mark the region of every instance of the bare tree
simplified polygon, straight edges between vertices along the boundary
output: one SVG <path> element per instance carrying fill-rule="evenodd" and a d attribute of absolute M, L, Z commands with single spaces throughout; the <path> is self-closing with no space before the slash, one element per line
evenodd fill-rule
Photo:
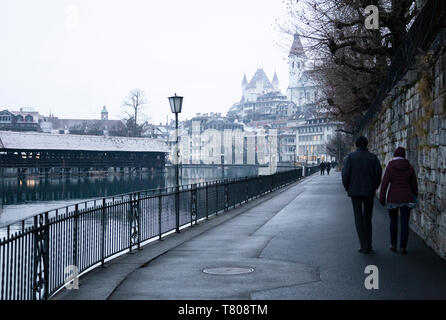
<path fill-rule="evenodd" d="M 370 106 L 379 89 L 389 64 L 420 9 L 417 0 L 306 0 L 299 1 L 293 0 L 284 0 L 287 4 L 288 18 L 286 22 L 279 23 L 279 29 L 289 34 L 297 34 L 303 38 L 307 54 L 313 61 L 313 77 L 322 87 L 324 99 L 323 103 L 335 119 L 345 123 L 345 129 L 349 131 L 354 130 L 356 122 Z M 370 4 L 377 6 L 379 13 L 379 29 L 367 29 L 364 22 L 367 16 L 365 9 Z"/>
<path fill-rule="evenodd" d="M 142 132 L 147 125 L 147 121 L 141 124 L 138 123 L 138 119 L 141 115 L 141 112 L 146 104 L 147 100 L 144 91 L 140 89 L 135 89 L 130 91 L 128 96 L 124 102 L 123 101 L 123 106 L 127 107 L 131 111 L 126 111 L 127 117 L 123 120 L 126 125 L 126 131 L 128 136 L 140 136 Z"/>
<path fill-rule="evenodd" d="M 337 169 L 341 171 L 344 158 L 351 149 L 353 144 L 352 136 L 339 131 L 334 135 L 326 145 L 326 149 L 329 155 L 336 158 L 338 163 Z"/>
<path fill-rule="evenodd" d="M 135 126 L 138 122 L 138 116 L 139 112 L 143 109 L 147 102 L 144 91 L 140 89 L 135 89 L 130 91 L 128 96 L 126 100 L 124 101 L 123 105 L 131 110 L 130 112 L 126 112 L 128 116 L 128 118 L 132 118 L 135 123 Z"/>

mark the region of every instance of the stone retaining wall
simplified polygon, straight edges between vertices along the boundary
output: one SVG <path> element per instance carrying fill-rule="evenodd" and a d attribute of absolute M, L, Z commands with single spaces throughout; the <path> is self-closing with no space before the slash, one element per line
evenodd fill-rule
<path fill-rule="evenodd" d="M 425 240 L 442 258 L 446 259 L 446 88 L 445 84 L 446 72 L 446 46 L 444 34 L 440 34 L 434 42 L 431 50 L 418 56 L 416 64 L 411 68 L 383 102 L 380 112 L 373 117 L 362 132 L 369 140 L 369 150 L 377 154 L 384 168 L 393 156 L 393 152 L 399 145 L 407 148 L 407 157 L 414 167 L 418 178 L 419 192 L 419 203 L 417 209 L 411 213 L 411 228 Z"/>

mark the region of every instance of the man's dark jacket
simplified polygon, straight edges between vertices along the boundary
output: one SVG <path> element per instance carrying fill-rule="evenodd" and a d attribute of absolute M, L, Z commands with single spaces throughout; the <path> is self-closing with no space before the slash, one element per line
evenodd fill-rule
<path fill-rule="evenodd" d="M 364 196 L 373 197 L 381 182 L 382 170 L 381 165 L 376 155 L 370 152 L 365 148 L 358 148 L 357 151 L 350 153 L 344 161 L 342 172 L 342 180 L 344 187 L 348 193 L 348 196 L 352 197 L 359 196 Z"/>

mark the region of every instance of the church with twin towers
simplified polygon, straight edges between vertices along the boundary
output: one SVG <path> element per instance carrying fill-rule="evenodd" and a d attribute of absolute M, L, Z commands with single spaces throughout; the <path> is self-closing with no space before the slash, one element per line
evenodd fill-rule
<path fill-rule="evenodd" d="M 269 79 L 263 68 L 259 67 L 249 81 L 245 73 L 243 76 L 241 86 L 241 100 L 232 105 L 226 116 L 250 127 L 263 128 L 268 131 L 272 129 L 278 133 L 278 162 L 286 162 L 315 163 L 334 160 L 326 152 L 326 145 L 335 132 L 337 124 L 329 121 L 326 114 L 319 104 L 321 89 L 311 76 L 312 71 L 309 65 L 309 61 L 299 36 L 295 34 L 288 55 L 289 78 L 286 93 L 282 93 L 278 76 L 276 72 Z"/>
<path fill-rule="evenodd" d="M 241 85 L 241 99 L 231 107 L 228 116 L 237 118 L 243 122 L 275 120 L 293 115 L 297 112 L 305 112 L 307 108 L 316 104 L 318 97 L 318 89 L 315 83 L 311 80 L 310 75 L 311 71 L 307 69 L 307 58 L 299 36 L 295 35 L 288 56 L 289 73 L 288 86 L 286 93 L 282 93 L 280 89 L 280 84 L 276 71 L 270 80 L 262 67 L 258 68 L 249 82 L 245 73 Z"/>

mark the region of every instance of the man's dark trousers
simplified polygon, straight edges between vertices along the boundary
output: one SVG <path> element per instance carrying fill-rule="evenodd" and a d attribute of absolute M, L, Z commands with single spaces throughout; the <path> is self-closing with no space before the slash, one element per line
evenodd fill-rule
<path fill-rule="evenodd" d="M 353 208 L 355 219 L 355 223 L 360 243 L 361 249 L 368 249 L 372 248 L 372 219 L 373 205 L 374 201 L 373 197 L 361 196 L 351 196 Z"/>

